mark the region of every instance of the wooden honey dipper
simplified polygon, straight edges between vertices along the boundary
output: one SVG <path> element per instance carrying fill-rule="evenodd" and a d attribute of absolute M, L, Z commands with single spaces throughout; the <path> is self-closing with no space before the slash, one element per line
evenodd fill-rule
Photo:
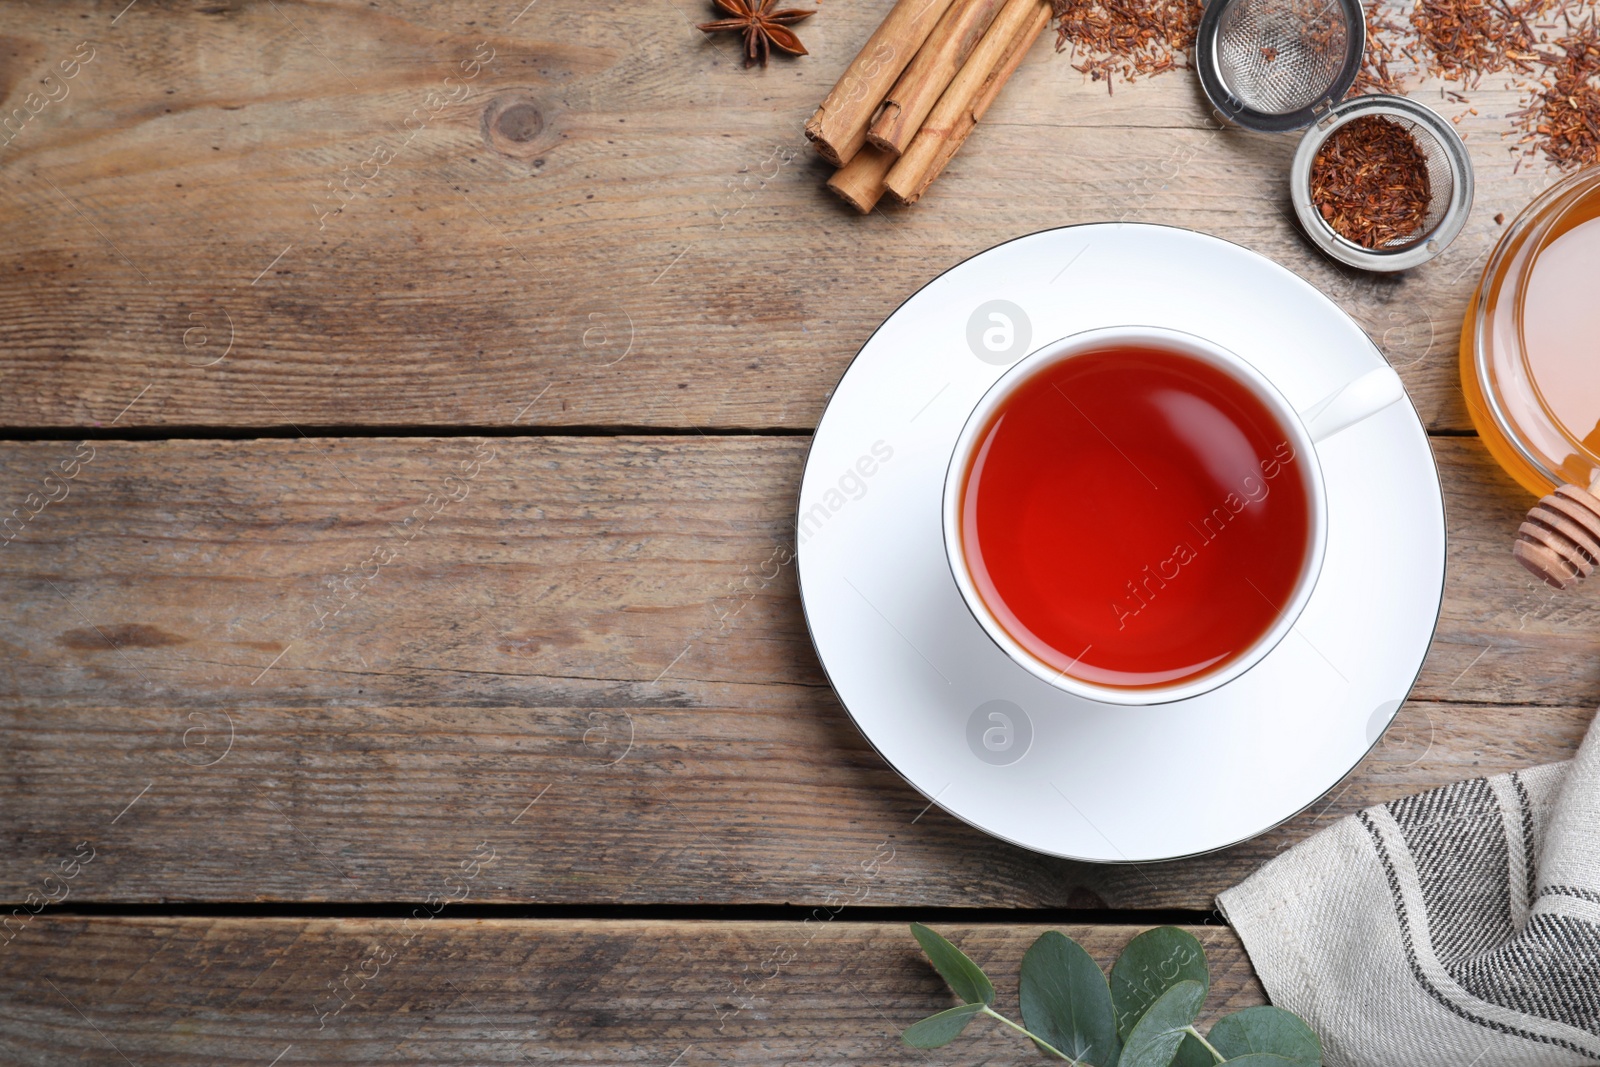
<path fill-rule="evenodd" d="M 1529 512 L 1520 527 L 1513 545 L 1513 556 L 1531 573 L 1556 589 L 1565 589 L 1588 575 L 1600 562 L 1600 497 L 1595 496 L 1596 482 L 1592 481 L 1589 490 L 1573 484 L 1564 484 L 1542 499 Z"/>

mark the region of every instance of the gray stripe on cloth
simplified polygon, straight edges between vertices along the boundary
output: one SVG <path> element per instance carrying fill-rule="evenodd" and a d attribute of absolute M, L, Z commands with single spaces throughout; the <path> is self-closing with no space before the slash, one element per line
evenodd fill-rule
<path fill-rule="evenodd" d="M 1600 1062 L 1600 732 L 1593 729 L 1575 761 L 1442 787 L 1349 816 L 1265 864 L 1245 882 L 1219 895 L 1218 904 L 1242 940 L 1273 1002 L 1301 1015 L 1322 1037 L 1329 1067 L 1563 1067 Z"/>

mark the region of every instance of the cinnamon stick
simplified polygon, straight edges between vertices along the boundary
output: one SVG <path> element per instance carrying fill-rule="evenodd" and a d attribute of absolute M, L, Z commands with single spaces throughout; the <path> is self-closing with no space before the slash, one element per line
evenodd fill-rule
<path fill-rule="evenodd" d="M 942 94 L 970 56 L 1007 0 L 954 0 L 912 61 L 889 92 L 867 135 L 868 142 L 898 155 L 907 147 Z"/>
<path fill-rule="evenodd" d="M 886 93 L 913 58 L 953 0 L 900 0 L 874 32 L 808 122 L 804 132 L 824 159 L 836 166 L 846 165 L 866 142 L 867 129 Z"/>
<path fill-rule="evenodd" d="M 846 164 L 832 174 L 826 184 L 828 188 L 864 215 L 875 207 L 885 190 L 884 178 L 897 157 L 868 143 Z"/>
<path fill-rule="evenodd" d="M 884 179 L 888 193 L 900 203 L 912 204 L 923 194 L 967 138 L 1051 18 L 1050 0 L 1010 0 L 932 111 L 913 140 Z"/>
<path fill-rule="evenodd" d="M 952 82 L 886 179 L 893 186 L 888 190 L 895 201 L 913 203 L 936 174 L 934 164 L 952 138 L 960 138 L 973 123 L 971 115 L 972 106 L 987 85 L 991 84 L 1007 58 L 1016 52 L 1018 37 L 1036 18 L 1040 0 L 1010 0 L 972 55 Z"/>

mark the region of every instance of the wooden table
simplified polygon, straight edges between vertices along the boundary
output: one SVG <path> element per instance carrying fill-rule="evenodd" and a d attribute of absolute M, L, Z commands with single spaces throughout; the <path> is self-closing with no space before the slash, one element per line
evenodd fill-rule
<path fill-rule="evenodd" d="M 1044 923 L 1067 929 L 1108 962 L 1135 929 L 1169 921 L 1201 927 L 1217 970 L 1208 1016 L 1263 998 L 1212 897 L 1271 856 L 1358 808 L 1437 784 L 1567 757 L 1600 699 L 1592 594 L 1552 595 L 1513 565 L 1508 543 L 1528 500 L 1474 438 L 1456 380 L 1457 321 L 1499 224 L 1553 177 L 1514 158 L 1502 136 L 1516 94 L 1483 88 L 1463 122 L 1478 169 L 1479 200 L 1465 234 L 1437 261 L 1400 278 L 1347 273 L 1313 252 L 1287 216 L 1286 168 L 1296 140 L 1216 129 L 1183 72 L 1106 93 L 1040 44 L 950 170 L 918 207 L 857 217 L 830 198 L 800 125 L 888 5 L 831 3 L 801 28 L 812 57 L 741 70 L 733 40 L 701 37 L 702 0 L 586 5 L 567 0 L 12 1 L 0 8 L 0 115 L 26 108 L 0 152 L 0 471 L 10 540 L 0 551 L 0 881 L 9 904 L 0 956 L 0 1063 L 43 1064 L 915 1062 L 1033 1062 L 1019 1042 L 986 1030 L 932 1055 L 901 1047 L 897 1030 L 949 1001 L 904 929 L 909 918 L 938 923 L 995 974 L 1012 1005 L 1019 956 Z M 935 273 L 1003 239 L 1048 226 L 1108 219 L 1167 222 L 1210 232 L 1277 258 L 1326 291 L 1369 330 L 1401 373 L 1430 430 L 1448 503 L 1450 571 L 1438 633 L 1416 689 L 1380 745 L 1324 802 L 1264 837 L 1203 859 L 1123 868 L 1070 864 L 1000 844 L 931 807 L 867 746 L 826 684 L 803 625 L 786 549 L 807 437 L 846 363 L 884 315 Z"/>

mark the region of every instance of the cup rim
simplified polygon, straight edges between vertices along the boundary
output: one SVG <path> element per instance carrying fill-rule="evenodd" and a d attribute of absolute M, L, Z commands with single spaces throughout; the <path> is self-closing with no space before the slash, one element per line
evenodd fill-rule
<path fill-rule="evenodd" d="M 966 608 L 989 637 L 1012 661 L 1052 687 L 1098 703 L 1131 706 L 1171 703 L 1205 694 L 1245 674 L 1279 644 L 1299 619 L 1320 577 L 1327 537 L 1326 491 L 1316 450 L 1303 419 L 1272 382 L 1247 360 L 1221 345 L 1194 334 L 1165 327 L 1132 324 L 1097 328 L 1070 334 L 1034 349 L 1004 371 L 985 391 L 968 416 L 954 444 L 945 475 L 942 504 L 942 533 L 947 563 Z M 1178 684 L 1141 687 L 1116 687 L 1081 681 L 1039 659 L 1011 636 L 985 604 L 972 579 L 961 544 L 963 482 L 976 441 L 997 408 L 1027 379 L 1058 363 L 1112 346 L 1138 344 L 1198 359 L 1224 371 L 1251 390 L 1275 416 L 1306 464 L 1310 543 L 1294 593 L 1272 626 L 1246 651 L 1222 667 Z"/>

